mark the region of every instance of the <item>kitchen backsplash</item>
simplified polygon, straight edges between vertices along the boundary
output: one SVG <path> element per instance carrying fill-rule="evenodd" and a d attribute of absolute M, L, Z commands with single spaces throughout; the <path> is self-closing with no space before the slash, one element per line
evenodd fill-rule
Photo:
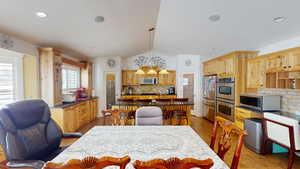
<path fill-rule="evenodd" d="M 282 96 L 282 100 L 281 103 L 282 111 L 286 111 L 288 112 L 295 113 L 300 111 L 300 90 L 295 90 L 277 89 L 272 89 L 260 88 L 262 89 L 258 89 L 257 93 L 262 94 L 271 94 L 280 95 Z"/>
<path fill-rule="evenodd" d="M 168 93 L 168 89 L 172 86 L 163 86 L 147 85 L 142 85 L 138 86 L 131 86 L 133 89 L 133 94 L 151 93 L 163 94 L 167 94 Z M 123 89 L 124 94 L 126 94 L 126 90 L 127 92 L 128 87 L 127 87 Z"/>

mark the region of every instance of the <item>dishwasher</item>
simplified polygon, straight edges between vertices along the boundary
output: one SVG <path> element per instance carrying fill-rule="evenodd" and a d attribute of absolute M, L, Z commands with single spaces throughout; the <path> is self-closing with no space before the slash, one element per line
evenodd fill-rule
<path fill-rule="evenodd" d="M 253 151 L 257 153 L 262 153 L 263 137 L 262 120 L 258 118 L 248 118 L 250 119 L 245 119 L 244 123 L 244 127 L 248 134 L 249 135 L 245 136 L 245 141 L 244 143 L 246 147 L 247 147 Z"/>

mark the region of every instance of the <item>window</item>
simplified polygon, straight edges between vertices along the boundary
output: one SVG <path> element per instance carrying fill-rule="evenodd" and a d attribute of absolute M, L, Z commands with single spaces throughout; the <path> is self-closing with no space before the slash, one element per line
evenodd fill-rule
<path fill-rule="evenodd" d="M 76 89 L 80 87 L 80 68 L 74 67 L 67 65 L 63 65 L 62 72 L 62 86 L 63 90 L 71 90 Z"/>
<path fill-rule="evenodd" d="M 15 84 L 14 73 L 14 65 L 11 63 L 0 63 L 0 105 L 2 105 L 16 101 L 15 87 L 14 82 Z"/>
<path fill-rule="evenodd" d="M 9 51 L 4 49 L 0 49 L 0 106 L 24 99 L 23 96 L 24 91 L 23 88 L 23 71 L 22 59 L 23 55 L 15 52 Z"/>

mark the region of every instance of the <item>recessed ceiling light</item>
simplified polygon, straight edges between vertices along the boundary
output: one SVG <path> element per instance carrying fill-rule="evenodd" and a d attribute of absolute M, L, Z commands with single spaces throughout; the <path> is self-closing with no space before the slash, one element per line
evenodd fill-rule
<path fill-rule="evenodd" d="M 37 12 L 35 13 L 37 17 L 42 18 L 46 18 L 47 16 L 48 15 L 44 12 Z"/>
<path fill-rule="evenodd" d="M 104 22 L 104 17 L 102 16 L 96 16 L 95 18 L 95 22 L 99 23 Z"/>
<path fill-rule="evenodd" d="M 221 18 L 222 17 L 218 14 L 214 14 L 214 15 L 209 16 L 209 20 L 213 22 L 216 22 L 220 20 Z"/>
<path fill-rule="evenodd" d="M 279 23 L 285 21 L 287 19 L 284 17 L 276 17 L 272 20 L 276 23 Z"/>

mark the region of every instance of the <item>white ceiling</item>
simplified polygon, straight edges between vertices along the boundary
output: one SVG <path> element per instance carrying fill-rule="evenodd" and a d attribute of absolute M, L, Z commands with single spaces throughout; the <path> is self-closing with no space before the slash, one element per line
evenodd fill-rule
<path fill-rule="evenodd" d="M 0 31 L 8 34 L 13 35 L 37 45 L 46 46 L 54 46 L 78 57 L 87 56 L 91 57 L 102 56 L 130 56 L 145 52 L 148 46 L 148 29 L 156 25 L 157 17 L 159 12 L 160 0 L 5 0 L 5 2 L 2 1 L 0 7 Z M 44 19 L 37 18 L 34 13 L 39 11 L 43 11 L 47 13 L 48 17 Z M 95 23 L 94 18 L 100 15 L 105 17 L 105 22 L 101 23 Z"/>
<path fill-rule="evenodd" d="M 199 54 L 203 56 L 217 56 L 235 50 L 250 50 L 257 49 L 269 44 L 294 37 L 300 35 L 300 24 L 299 20 L 300 12 L 299 8 L 300 4 L 300 0 L 162 0 L 158 19 L 155 46 L 156 50 L 168 53 L 181 54 Z M 218 22 L 210 22 L 207 17 L 214 14 L 220 14 L 222 19 Z M 278 23 L 274 23 L 272 19 L 279 16 L 283 16 L 287 18 L 286 22 Z"/>
<path fill-rule="evenodd" d="M 157 29 L 155 37 L 155 50 L 172 54 L 199 54 L 203 56 L 217 56 L 235 50 L 254 50 L 269 44 L 294 37 L 300 35 L 299 8 L 300 0 L 184 0 L 63 0 L 5 0 L 0 7 L 0 31 L 20 38 L 41 46 L 54 46 L 76 56 L 87 56 L 91 57 L 102 56 L 133 56 L 147 51 L 148 39 L 147 29 L 156 25 Z M 207 17 L 214 14 L 220 14 L 222 19 L 218 22 L 210 22 Z M 48 14 L 48 18 L 40 19 L 35 16 L 36 11 L 43 11 Z M 281 23 L 273 23 L 273 17 L 284 16 L 287 20 Z M 99 15 L 105 16 L 105 23 L 95 23 L 94 18 Z"/>

